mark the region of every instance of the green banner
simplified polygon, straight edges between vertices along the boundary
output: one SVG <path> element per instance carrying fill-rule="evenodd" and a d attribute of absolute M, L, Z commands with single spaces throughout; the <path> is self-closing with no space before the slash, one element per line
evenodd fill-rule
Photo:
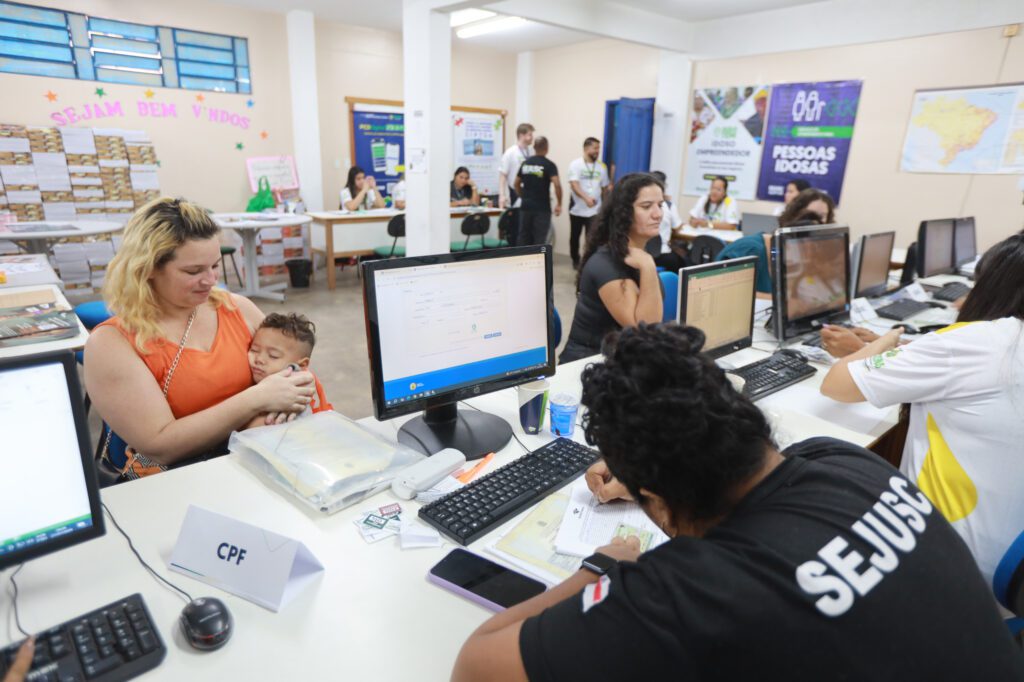
<path fill-rule="evenodd" d="M 790 130 L 790 136 L 794 138 L 834 138 L 851 139 L 854 126 L 793 126 Z"/>

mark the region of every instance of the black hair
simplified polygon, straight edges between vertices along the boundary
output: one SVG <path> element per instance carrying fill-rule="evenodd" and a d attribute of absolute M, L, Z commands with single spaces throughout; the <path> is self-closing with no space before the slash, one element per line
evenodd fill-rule
<path fill-rule="evenodd" d="M 356 179 L 357 175 L 362 173 L 365 177 L 365 172 L 359 165 L 353 165 L 348 172 L 346 187 L 350 192 L 352 199 L 355 199 L 358 193 L 356 186 Z M 343 210 L 346 207 L 342 206 Z"/>
<path fill-rule="evenodd" d="M 537 136 L 534 141 L 534 145 L 535 154 L 542 155 L 541 152 L 547 152 L 549 147 L 549 143 L 547 138 L 543 136 Z"/>
<path fill-rule="evenodd" d="M 597 138 L 593 137 L 588 137 L 583 141 L 583 146 L 584 148 L 592 144 L 599 144 L 600 141 Z"/>
<path fill-rule="evenodd" d="M 729 181 L 725 176 L 720 175 L 713 177 L 711 185 L 713 186 L 714 182 L 721 181 L 724 185 L 725 191 L 727 196 Z M 705 215 L 708 215 L 710 212 L 711 201 L 710 196 L 710 191 L 709 191 L 707 200 L 705 201 L 704 210 Z M 723 203 L 725 200 L 723 197 Z"/>
<path fill-rule="evenodd" d="M 270 313 L 263 319 L 258 328 L 261 329 L 266 328 L 279 330 L 286 336 L 308 345 L 310 354 L 316 343 L 315 335 L 316 329 L 315 324 L 303 315 L 295 313 Z"/>
<path fill-rule="evenodd" d="M 834 222 L 834 213 L 835 205 L 834 201 L 826 192 L 813 188 L 808 188 L 800 192 L 785 208 L 778 221 L 780 227 L 791 227 L 806 211 L 809 205 L 815 201 L 820 200 L 824 202 L 828 209 L 828 213 L 824 220 L 824 224 L 830 224 Z"/>
<path fill-rule="evenodd" d="M 664 185 L 651 174 L 643 173 L 633 173 L 625 176 L 614 184 L 608 200 L 604 203 L 597 219 L 587 234 L 586 247 L 577 276 L 577 294 L 579 290 L 582 274 L 588 261 L 600 247 L 607 246 L 611 256 L 616 265 L 624 268 L 635 282 L 639 285 L 639 272 L 633 268 L 623 265 L 629 250 L 629 234 L 634 221 L 634 203 L 641 189 L 655 184 L 664 191 Z"/>
<path fill-rule="evenodd" d="M 699 329 L 671 323 L 654 325 L 642 324 L 611 334 L 604 343 L 605 363 L 587 365 L 582 374 L 583 429 L 588 443 L 596 445 L 612 473 L 638 501 L 643 488 L 663 498 L 676 518 L 697 521 L 715 519 L 731 511 L 730 491 L 759 471 L 770 448 L 774 448 L 770 427 L 760 409 L 736 390 L 710 356 L 700 352 L 706 338 Z"/>
<path fill-rule="evenodd" d="M 786 186 L 793 185 L 797 189 L 798 193 L 810 188 L 812 188 L 810 184 L 807 180 L 800 178 L 795 178 L 790 180 L 786 184 Z"/>
<path fill-rule="evenodd" d="M 463 166 L 459 166 L 453 174 L 453 182 L 457 175 L 464 172 L 470 177 L 470 172 L 468 168 Z"/>
<path fill-rule="evenodd" d="M 997 320 L 1006 317 L 1014 317 L 1024 320 L 1024 234 L 1015 234 L 992 247 L 986 252 L 976 265 L 975 272 L 976 277 L 975 284 L 962 306 L 957 319 L 963 321 Z"/>
<path fill-rule="evenodd" d="M 659 170 L 654 170 L 649 173 L 655 178 L 663 185 L 667 182 L 667 177 L 665 173 Z"/>

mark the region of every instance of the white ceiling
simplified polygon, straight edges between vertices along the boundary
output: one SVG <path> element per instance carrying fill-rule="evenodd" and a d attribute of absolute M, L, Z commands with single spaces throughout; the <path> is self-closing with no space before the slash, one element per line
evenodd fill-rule
<path fill-rule="evenodd" d="M 319 19 L 398 32 L 402 30 L 402 0 L 284 0 L 214 0 L 218 3 L 277 13 L 283 13 L 295 9 L 310 10 Z M 819 2 L 824 0 L 610 0 L 611 4 L 616 4 L 687 22 L 707 21 L 746 14 Z M 512 53 L 530 50 L 537 50 L 591 40 L 598 36 L 576 30 L 531 22 L 523 27 L 466 39 L 452 38 L 460 43 Z M 609 0 L 582 0 L 582 4 L 593 5 L 595 11 Z"/>

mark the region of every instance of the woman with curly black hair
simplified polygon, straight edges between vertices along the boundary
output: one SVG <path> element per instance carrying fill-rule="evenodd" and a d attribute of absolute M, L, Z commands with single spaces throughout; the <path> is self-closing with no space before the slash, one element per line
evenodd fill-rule
<path fill-rule="evenodd" d="M 464 644 L 451 679 L 455 681 L 654 680 L 907 680 L 948 679 L 1020 680 L 1024 670 L 1022 660 L 964 543 L 921 492 L 882 459 L 860 447 L 825 437 L 808 440 L 778 452 L 760 410 L 734 388 L 711 358 L 699 352 L 705 339 L 699 330 L 671 324 L 628 328 L 607 341 L 605 363 L 589 365 L 582 375 L 585 434 L 649 517 L 661 526 L 670 539 L 640 556 L 637 538 L 617 538 L 583 561 L 580 569 L 563 583 L 488 620 Z"/>
<path fill-rule="evenodd" d="M 617 182 L 595 225 L 587 236 L 587 246 L 577 278 L 577 302 L 569 337 L 560 357 L 560 364 L 600 353 L 602 339 L 610 332 L 642 322 L 654 323 L 660 321 L 663 313 L 661 285 L 653 258 L 643 249 L 649 239 L 658 234 L 662 218 L 663 186 L 654 176 L 646 174 L 630 174 Z"/>

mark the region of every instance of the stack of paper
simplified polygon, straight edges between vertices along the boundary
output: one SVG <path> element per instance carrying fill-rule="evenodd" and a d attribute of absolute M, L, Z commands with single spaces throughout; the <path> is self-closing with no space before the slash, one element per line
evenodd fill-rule
<path fill-rule="evenodd" d="M 53 254 L 52 265 L 59 275 L 66 290 L 73 290 L 80 293 L 92 293 L 92 274 L 89 264 L 84 243 L 59 243 L 52 246 Z"/>
<path fill-rule="evenodd" d="M 581 557 L 587 557 L 599 547 L 610 543 L 614 537 L 635 535 L 641 540 L 641 549 L 645 551 L 663 543 L 669 539 L 635 502 L 616 501 L 601 505 L 590 491 L 584 478 L 579 478 L 570 489 L 570 499 L 563 516 L 555 542 L 555 547 L 559 553 Z"/>

